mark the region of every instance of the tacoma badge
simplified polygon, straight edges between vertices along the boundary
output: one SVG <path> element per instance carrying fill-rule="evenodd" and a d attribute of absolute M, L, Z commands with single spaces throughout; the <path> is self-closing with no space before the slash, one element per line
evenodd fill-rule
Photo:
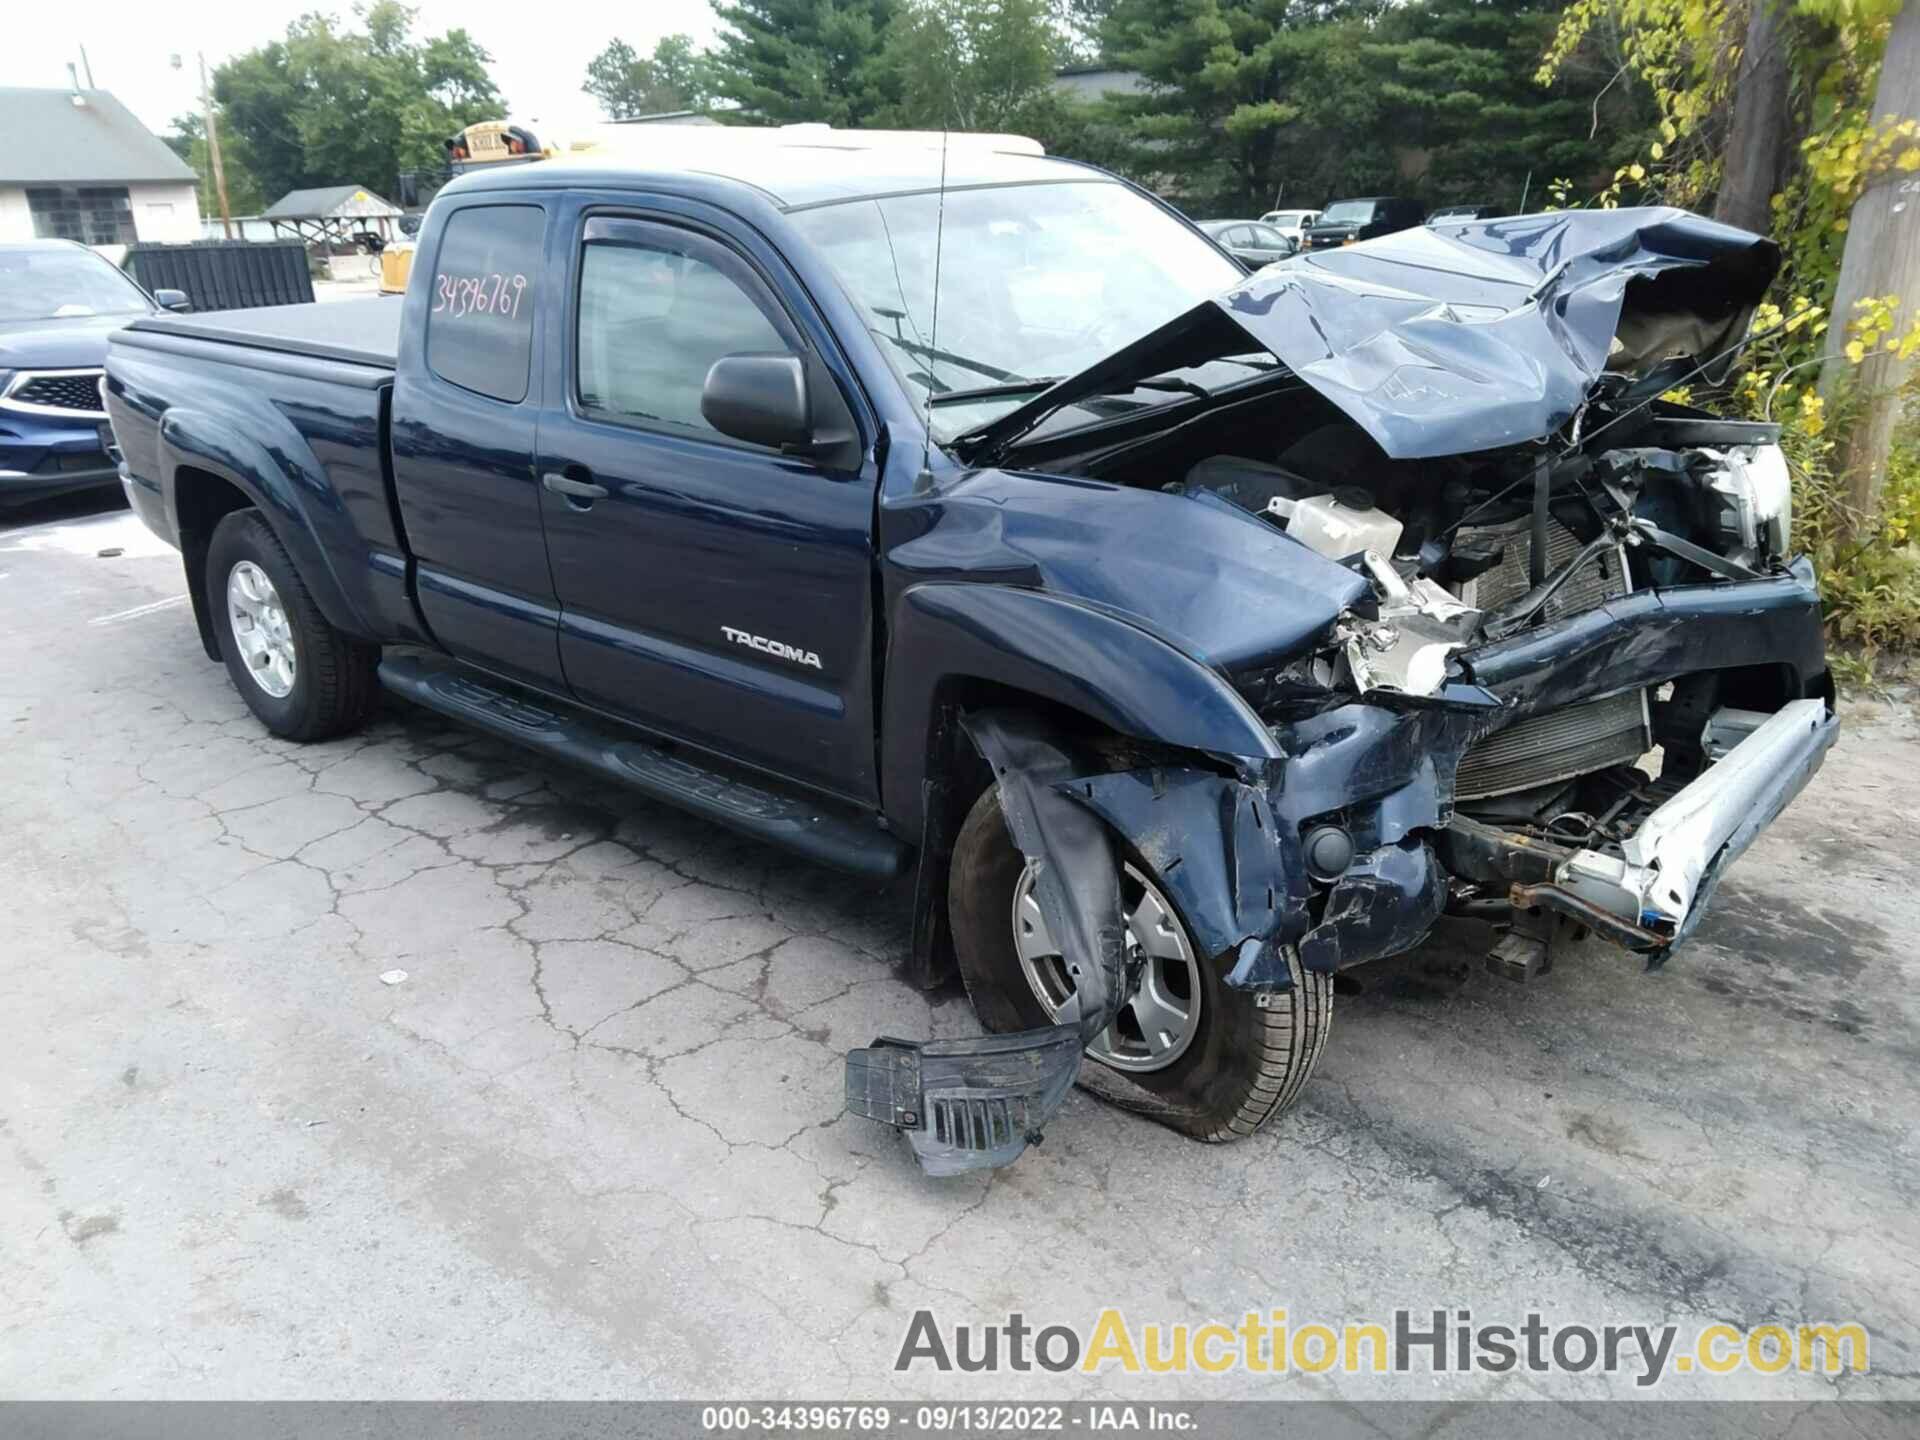
<path fill-rule="evenodd" d="M 731 627 L 721 626 L 723 633 L 728 640 L 772 656 L 819 669 L 823 668 L 820 658 L 816 652 L 805 650 Z"/>

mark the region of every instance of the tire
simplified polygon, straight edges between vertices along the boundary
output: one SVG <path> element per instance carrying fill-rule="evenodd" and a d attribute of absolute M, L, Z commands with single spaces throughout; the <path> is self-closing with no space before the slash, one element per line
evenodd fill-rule
<path fill-rule="evenodd" d="M 362 724 L 373 705 L 378 648 L 359 642 L 335 628 L 322 614 L 283 546 L 256 509 L 245 509 L 223 516 L 210 541 L 204 577 L 206 598 L 222 657 L 235 687 L 251 710 L 275 736 L 313 742 L 347 733 Z M 290 673 L 275 670 L 271 660 L 255 669 L 247 659 L 249 651 L 259 652 L 260 640 L 243 637 L 229 590 L 237 575 L 259 587 L 260 575 L 272 586 L 263 613 L 272 618 L 266 643 L 280 654 L 291 653 Z M 284 694 L 272 693 L 290 678 Z M 243 622 L 252 632 L 253 620 Z"/>
<path fill-rule="evenodd" d="M 1225 985 L 1231 956 L 1200 956 L 1185 921 L 1168 902 L 1198 980 L 1198 1016 L 1182 1050 L 1158 1068 L 1118 1071 L 1103 1066 L 1091 1088 L 1127 1104 L 1126 1088 L 1145 1093 L 1139 1109 L 1195 1138 L 1212 1142 L 1248 1137 L 1295 1102 L 1316 1064 L 1331 1029 L 1334 993 L 1331 975 L 1305 971 L 1290 953 L 1291 988 L 1261 996 Z M 1008 1032 L 1052 1024 L 1052 1014 L 1029 979 L 1014 932 L 1026 863 L 1006 828 L 995 787 L 986 791 L 967 816 L 955 841 L 949 883 L 949 918 L 961 974 L 980 1021 L 991 1032 Z M 1151 872 L 1137 856 L 1127 861 L 1135 882 L 1152 881 Z"/>

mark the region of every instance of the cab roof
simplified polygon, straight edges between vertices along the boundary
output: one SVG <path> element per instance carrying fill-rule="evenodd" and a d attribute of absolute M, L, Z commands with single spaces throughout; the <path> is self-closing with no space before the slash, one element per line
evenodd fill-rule
<path fill-rule="evenodd" d="M 939 132 L 886 134 L 882 140 L 857 131 L 746 130 L 727 127 L 637 127 L 632 138 L 616 148 L 589 150 L 535 164 L 467 174 L 449 185 L 445 194 L 512 189 L 606 186 L 644 188 L 691 179 L 731 182 L 750 188 L 781 209 L 794 210 L 845 201 L 934 191 L 942 187 L 942 138 Z M 1038 146 L 1015 136 L 955 135 L 949 138 L 944 157 L 944 183 L 947 190 L 1033 183 L 1112 180 L 1097 168 L 1036 153 Z M 1019 149 L 994 148 L 997 141 Z"/>

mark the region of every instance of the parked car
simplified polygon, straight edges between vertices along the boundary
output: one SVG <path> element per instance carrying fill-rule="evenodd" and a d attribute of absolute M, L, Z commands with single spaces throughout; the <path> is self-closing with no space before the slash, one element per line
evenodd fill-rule
<path fill-rule="evenodd" d="M 1372 197 L 1335 202 L 1325 209 L 1317 221 L 1304 229 L 1302 249 L 1319 250 L 1376 238 L 1420 225 L 1424 212 L 1418 202 L 1402 197 Z"/>
<path fill-rule="evenodd" d="M 1304 228 L 1320 219 L 1321 211 L 1313 209 L 1272 210 L 1260 217 L 1261 223 L 1271 226 L 1292 241 L 1296 248 L 1300 247 Z"/>
<path fill-rule="evenodd" d="M 1200 222 L 1200 228 L 1237 259 L 1251 269 L 1257 269 L 1288 257 L 1297 251 L 1295 244 L 1275 229 L 1260 222 L 1243 220 L 1214 220 Z"/>
<path fill-rule="evenodd" d="M 68 240 L 0 244 L 0 507 L 89 488 L 118 486 L 117 472 L 104 447 L 107 414 L 99 396 L 108 335 L 119 326 L 163 308 L 185 309 L 188 300 L 182 291 L 162 290 L 151 295 L 95 252 Z"/>
<path fill-rule="evenodd" d="M 1154 196 L 1084 165 L 991 151 L 926 149 L 719 132 L 625 167 L 557 161 L 455 180 L 430 208 L 406 299 L 140 319 L 111 339 L 106 388 L 131 503 L 181 553 L 202 643 L 270 733 L 307 742 L 359 727 L 379 689 L 873 882 L 913 874 L 912 980 L 963 979 L 987 1037 L 875 1041 L 847 1056 L 848 1109 L 898 1127 L 933 1173 L 1005 1163 L 1056 1113 L 1087 1054 L 1165 1123 L 1207 1140 L 1248 1135 L 1298 1096 L 1327 1038 L 1337 978 L 1442 933 L 1514 980 L 1538 975 L 1586 931 L 1659 963 L 1688 937 L 1727 867 L 1809 779 L 1836 734 L 1814 572 L 1791 554 L 1787 470 L 1772 426 L 1722 420 L 1662 399 L 1743 335 L 1780 262 L 1772 242 L 1673 210 L 1574 210 L 1456 236 L 1424 231 L 1249 276 Z"/>
<path fill-rule="evenodd" d="M 1507 213 L 1500 207 L 1488 204 L 1461 204 L 1445 206 L 1427 215 L 1425 223 L 1430 226 L 1446 223 L 1471 221 L 1495 217 Z"/>

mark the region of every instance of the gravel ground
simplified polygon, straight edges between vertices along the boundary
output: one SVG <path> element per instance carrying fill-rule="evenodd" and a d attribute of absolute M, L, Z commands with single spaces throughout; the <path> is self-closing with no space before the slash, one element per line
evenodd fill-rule
<path fill-rule="evenodd" d="M 0 522 L 0 1007 L 9 1043 L 0 1054 L 0 1394 L 52 1397 L 994 1396 L 1572 1398 L 1641 1394 L 1627 1375 L 982 1376 L 892 1372 L 909 1317 L 1090 1326 L 1098 1307 L 1187 1322 L 1284 1306 L 1294 1322 L 1381 1319 L 1396 1306 L 1470 1308 L 1477 1322 L 1681 1323 L 1858 1319 L 1873 1337 L 1865 1376 L 1669 1376 L 1660 1397 L 1912 1396 L 1920 1392 L 1920 1221 L 1916 1221 L 1916 966 L 1908 939 L 1920 918 L 1920 724 L 1906 701 L 1857 700 L 1822 776 L 1734 871 L 1698 941 L 1660 974 L 1590 946 L 1529 987 L 1478 975 L 1453 994 L 1427 994 L 1404 968 L 1341 1004 L 1332 1044 L 1299 1109 L 1249 1143 L 1205 1148 L 1076 1093 L 1041 1147 L 999 1175 L 929 1181 L 892 1134 L 840 1114 L 842 1052 L 879 1034 L 956 1035 L 973 1028 L 964 996 L 914 992 L 892 970 L 908 944 L 907 904 L 390 703 L 365 734 L 308 748 L 269 739 L 198 647 L 176 558 L 122 510 L 68 502 Z"/>

